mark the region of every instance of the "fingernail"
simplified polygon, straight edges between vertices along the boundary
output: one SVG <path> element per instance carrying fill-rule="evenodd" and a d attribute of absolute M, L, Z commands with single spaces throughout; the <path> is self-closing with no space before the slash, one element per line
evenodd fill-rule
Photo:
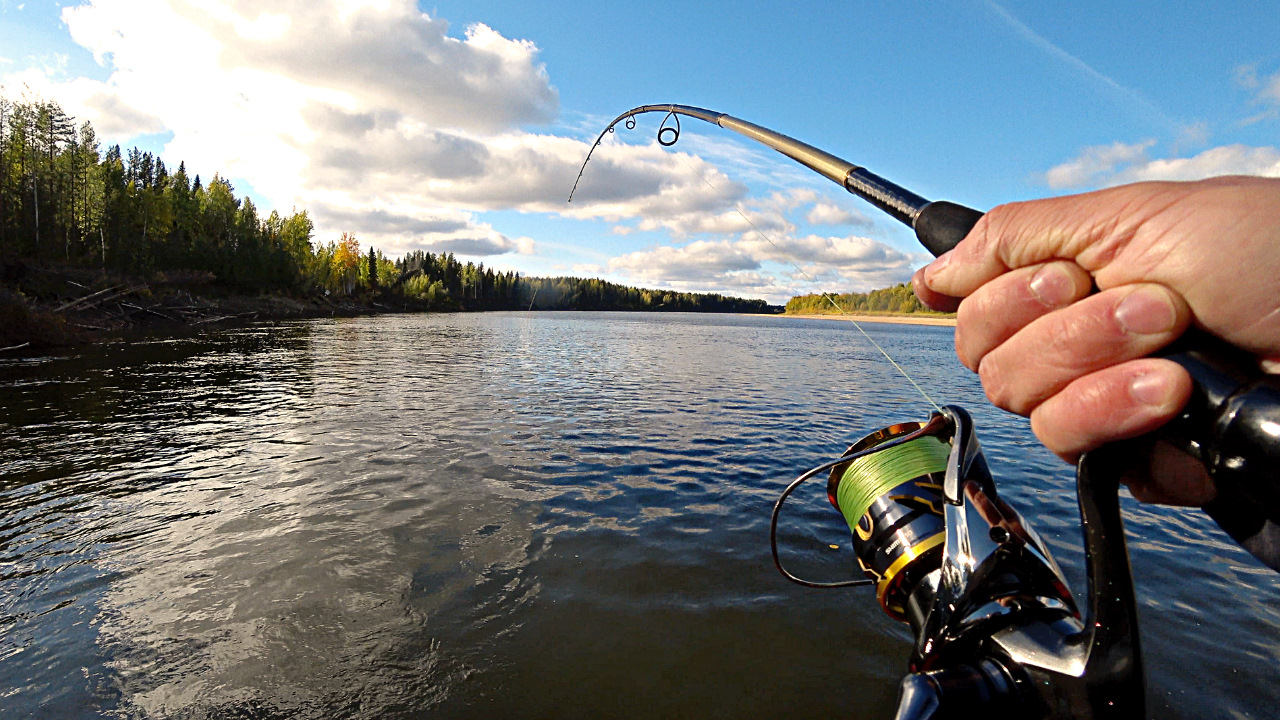
<path fill-rule="evenodd" d="M 1127 332 L 1138 334 L 1154 334 L 1172 331 L 1177 321 L 1177 312 L 1167 291 L 1159 287 L 1147 286 L 1138 288 L 1121 300 L 1114 310 L 1114 316 L 1121 327 Z"/>
<path fill-rule="evenodd" d="M 1170 392 L 1169 384 L 1166 378 L 1159 373 L 1153 373 L 1149 372 L 1138 376 L 1131 380 L 1129 388 L 1131 396 L 1136 400 L 1148 406 L 1163 406 L 1168 400 Z"/>
<path fill-rule="evenodd" d="M 1065 305 L 1073 299 L 1075 289 L 1073 280 L 1069 273 L 1060 265 L 1050 263 L 1035 273 L 1029 284 L 1029 288 L 1032 294 L 1046 307 L 1055 308 Z"/>

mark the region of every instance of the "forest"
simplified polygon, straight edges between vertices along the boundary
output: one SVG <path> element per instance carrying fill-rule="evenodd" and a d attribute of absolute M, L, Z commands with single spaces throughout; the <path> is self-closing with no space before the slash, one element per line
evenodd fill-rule
<path fill-rule="evenodd" d="M 843 313 L 896 314 L 920 314 L 947 315 L 930 310 L 921 303 L 915 295 L 909 284 L 904 283 L 866 293 L 849 293 L 837 295 L 813 294 L 793 297 L 786 303 L 785 310 L 786 314 L 839 314 Z"/>
<path fill-rule="evenodd" d="M 345 232 L 336 240 L 319 241 L 306 210 L 262 213 L 248 197 L 237 197 L 232 183 L 217 173 L 205 182 L 181 161 L 175 169 L 149 152 L 101 146 L 90 122 L 77 123 L 54 101 L 24 99 L 13 102 L 0 91 L 0 263 L 25 262 L 92 268 L 154 283 L 208 284 L 239 293 L 267 292 L 371 302 L 391 302 L 412 309 L 463 310 L 535 309 L 624 310 L 713 312 L 777 312 L 763 300 L 629 287 L 591 278 L 529 278 L 458 260 L 452 254 L 416 251 L 393 261 L 374 248 L 362 249 L 355 231 Z"/>

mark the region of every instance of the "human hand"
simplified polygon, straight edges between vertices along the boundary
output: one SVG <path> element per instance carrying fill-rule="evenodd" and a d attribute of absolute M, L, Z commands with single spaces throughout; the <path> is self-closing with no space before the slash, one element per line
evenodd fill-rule
<path fill-rule="evenodd" d="M 1171 361 L 1146 357 L 1171 343 L 1192 323 L 1272 363 L 1280 358 L 1280 180 L 1248 177 L 1227 177 L 1191 183 L 1141 183 L 1081 195 L 1000 206 L 989 212 L 957 247 L 917 273 L 912 284 L 923 303 L 940 310 L 958 310 L 956 345 L 961 362 L 979 374 L 989 398 L 998 406 L 1030 417 L 1033 431 L 1048 448 L 1069 461 L 1102 444 L 1145 434 L 1176 416 L 1188 399 L 1192 385 L 1186 371 Z M 1162 472 L 1130 485 L 1138 499 L 1200 505 L 1214 497 L 1205 474 L 1161 451 L 1152 457 Z"/>

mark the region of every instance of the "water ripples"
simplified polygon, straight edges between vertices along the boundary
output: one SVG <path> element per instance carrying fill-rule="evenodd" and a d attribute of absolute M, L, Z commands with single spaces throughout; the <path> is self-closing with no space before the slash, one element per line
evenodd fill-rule
<path fill-rule="evenodd" d="M 877 426 L 926 416 L 929 405 L 846 323 L 734 317 L 506 313 L 456 316 L 403 316 L 259 326 L 188 339 L 116 344 L 84 353 L 0 363 L 0 689 L 0 702 L 14 714 L 56 717 L 600 717 L 831 715 L 890 716 L 908 651 L 908 632 L 881 615 L 870 593 L 821 593 L 787 585 L 773 571 L 767 548 L 768 511 L 783 484 Z M 1254 682 L 1274 667 L 1280 645 L 1277 582 L 1198 513 L 1126 504 L 1154 709 L 1168 717 L 1262 717 L 1280 696 Z M 1083 591 L 1078 518 L 1069 470 L 1037 445 L 1023 421 L 987 407 L 976 381 L 955 362 L 949 329 L 883 325 L 867 327 L 939 401 L 969 407 L 1003 492 L 1047 538 L 1076 588 Z M 790 556 L 805 573 L 841 579 L 854 570 L 846 530 L 815 485 L 795 500 L 782 528 Z"/>

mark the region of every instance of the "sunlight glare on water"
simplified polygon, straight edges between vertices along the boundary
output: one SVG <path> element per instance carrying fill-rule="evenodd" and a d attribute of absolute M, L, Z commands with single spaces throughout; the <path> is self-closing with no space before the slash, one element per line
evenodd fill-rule
<path fill-rule="evenodd" d="M 872 592 L 808 590 L 788 584 L 774 572 L 768 550 L 768 512 L 785 483 L 881 425 L 926 417 L 928 405 L 846 322 L 750 317 L 595 313 L 496 313 L 394 316 L 256 326 L 191 338 L 122 342 L 69 354 L 0 362 L 0 717 L 340 717 L 890 717 L 909 653 L 909 632 L 880 613 Z M 1280 583 L 1198 513 L 1125 502 L 1140 604 L 1152 713 L 1160 718 L 1268 717 L 1280 699 L 1270 680 L 1280 654 Z M 950 328 L 868 325 L 867 329 L 938 401 L 970 408 L 1001 490 L 1051 544 L 1079 596 L 1085 583 L 1070 469 L 1038 446 L 1023 420 L 989 408 L 975 379 L 955 361 Z M 845 526 L 816 489 L 798 498 L 783 527 L 791 558 L 805 571 L 841 580 L 854 570 Z"/>

